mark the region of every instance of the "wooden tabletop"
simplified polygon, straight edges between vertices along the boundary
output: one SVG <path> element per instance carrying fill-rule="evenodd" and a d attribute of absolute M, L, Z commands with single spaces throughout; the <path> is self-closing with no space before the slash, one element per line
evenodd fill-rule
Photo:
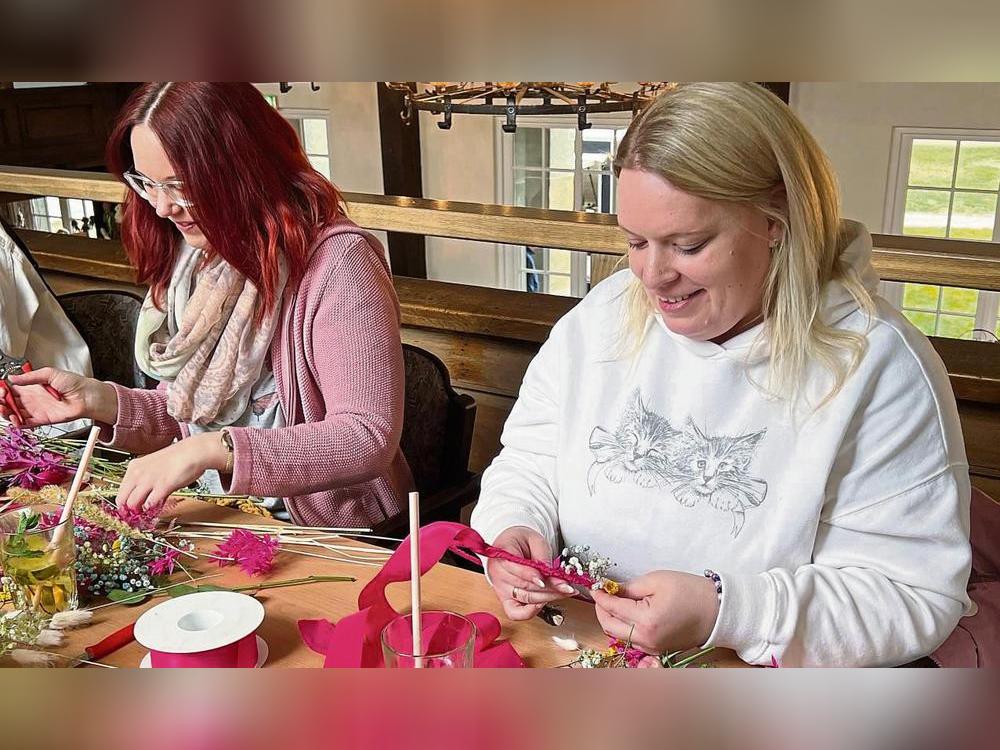
<path fill-rule="evenodd" d="M 357 611 L 357 595 L 379 569 L 292 554 L 279 551 L 273 571 L 265 579 L 251 578 L 233 566 L 220 568 L 207 558 L 194 563 L 202 574 L 222 572 L 220 576 L 205 582 L 222 586 L 239 586 L 263 580 L 279 580 L 315 575 L 355 576 L 356 582 L 312 584 L 261 591 L 256 595 L 265 607 L 265 619 L 257 633 L 267 641 L 270 653 L 265 667 L 322 667 L 323 656 L 310 650 L 300 639 L 297 623 L 300 619 L 324 618 L 334 622 Z M 558 648 L 551 636 L 574 637 L 585 647 L 605 648 L 607 641 L 597 622 L 592 605 L 576 599 L 558 603 L 567 620 L 557 628 L 536 617 L 526 622 L 512 622 L 504 616 L 498 602 L 483 575 L 440 563 L 422 578 L 422 596 L 426 610 L 443 609 L 465 614 L 484 610 L 499 617 L 503 630 L 501 637 L 509 639 L 529 667 L 558 667 L 574 660 L 576 655 Z M 91 626 L 69 633 L 67 644 L 58 651 L 72 656 L 136 619 L 149 608 L 166 599 L 160 596 L 138 606 L 113 605 L 96 610 Z M 180 520 L 237 523 L 279 523 L 198 501 L 186 501 L 178 505 L 175 514 Z M 137 667 L 146 650 L 134 641 L 101 661 L 119 667 Z M 409 610 L 409 592 L 406 584 L 393 584 L 386 590 L 391 603 L 401 613 Z M 716 666 L 742 666 L 734 653 L 717 649 L 703 660 Z M 170 581 L 182 581 L 182 577 L 175 574 Z"/>

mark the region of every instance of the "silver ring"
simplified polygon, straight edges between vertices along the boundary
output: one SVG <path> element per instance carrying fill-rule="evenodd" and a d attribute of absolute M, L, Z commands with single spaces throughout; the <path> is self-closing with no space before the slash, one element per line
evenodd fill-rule
<path fill-rule="evenodd" d="M 518 587 L 514 587 L 513 586 L 511 595 L 513 600 L 518 602 L 519 603 L 521 602 L 520 601 L 517 594 L 518 590 L 519 590 Z"/>

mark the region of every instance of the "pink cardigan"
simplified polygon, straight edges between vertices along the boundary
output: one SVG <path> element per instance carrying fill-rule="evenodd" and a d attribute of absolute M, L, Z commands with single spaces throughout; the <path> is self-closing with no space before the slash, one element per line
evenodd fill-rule
<path fill-rule="evenodd" d="M 296 289 L 285 290 L 278 332 L 271 344 L 271 357 L 281 406 L 288 426 L 280 429 L 233 428 L 234 466 L 230 493 L 283 497 L 293 519 L 303 525 L 367 527 L 406 509 L 405 496 L 414 484 L 399 444 L 404 406 L 404 370 L 399 328 L 399 309 L 386 259 L 378 240 L 343 217 L 319 232 L 305 275 Z M 187 434 L 187 430 L 167 413 L 163 383 L 157 390 L 130 389 L 113 383 L 118 397 L 118 417 L 110 441 L 115 447 L 135 453 L 150 453 Z"/>

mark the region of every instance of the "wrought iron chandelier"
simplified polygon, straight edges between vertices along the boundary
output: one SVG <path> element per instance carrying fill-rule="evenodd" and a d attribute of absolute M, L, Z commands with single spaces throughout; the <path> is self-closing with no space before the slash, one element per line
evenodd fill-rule
<path fill-rule="evenodd" d="M 506 117 L 501 127 L 506 134 L 516 132 L 518 115 L 576 114 L 578 129 L 583 130 L 593 126 L 587 119 L 591 113 L 636 112 L 660 91 L 673 86 L 667 82 L 639 82 L 639 88 L 629 93 L 612 90 L 612 82 L 434 82 L 419 84 L 412 82 L 386 82 L 387 87 L 405 93 L 404 107 L 401 115 L 406 122 L 412 120 L 414 111 L 426 111 L 443 115 L 438 127 L 445 130 L 451 127 L 453 114 L 483 114 Z"/>

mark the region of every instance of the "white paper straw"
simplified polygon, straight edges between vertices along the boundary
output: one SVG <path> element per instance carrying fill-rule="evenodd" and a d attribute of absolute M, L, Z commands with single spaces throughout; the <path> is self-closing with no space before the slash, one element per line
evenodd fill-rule
<path fill-rule="evenodd" d="M 423 659 L 421 613 L 419 527 L 419 492 L 410 492 L 409 497 L 410 553 L 411 581 L 411 614 L 414 668 L 423 668 Z"/>
<path fill-rule="evenodd" d="M 70 518 L 73 505 L 79 492 L 101 430 L 99 426 L 95 425 L 91 429 L 75 474 L 58 523 L 62 524 Z"/>

